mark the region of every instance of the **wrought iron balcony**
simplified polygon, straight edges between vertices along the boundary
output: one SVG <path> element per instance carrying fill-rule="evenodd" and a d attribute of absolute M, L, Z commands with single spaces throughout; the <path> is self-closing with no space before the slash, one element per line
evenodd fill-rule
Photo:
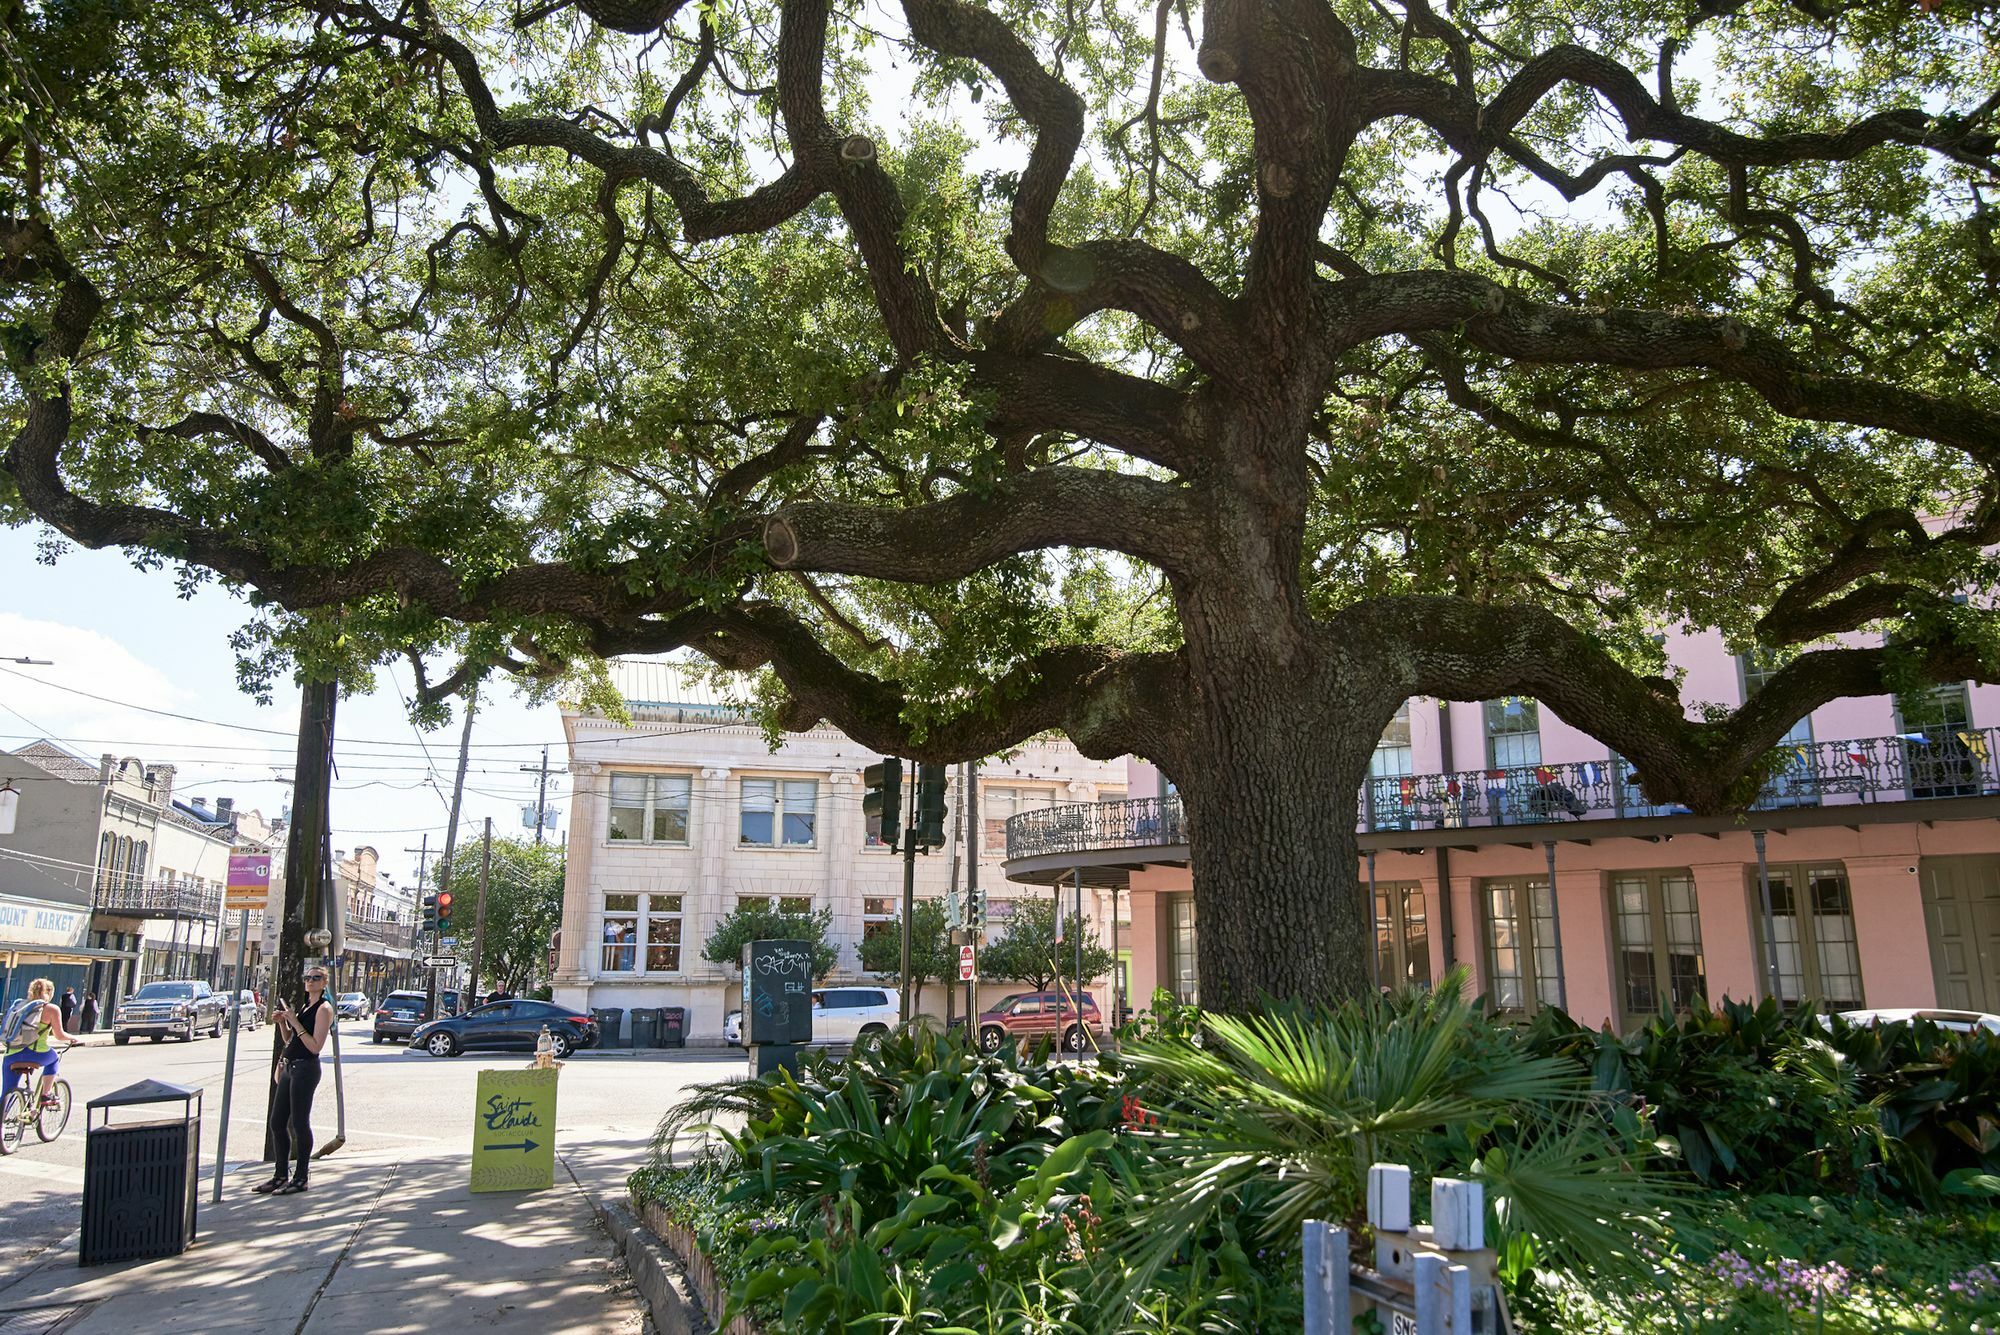
<path fill-rule="evenodd" d="M 1505 826 L 1686 814 L 1686 808 L 1654 803 L 1645 795 L 1640 775 L 1622 759 L 1371 778 L 1360 790 L 1357 827 L 1360 833 Z M 1772 754 L 1778 767 L 1753 804 L 1754 810 L 1912 801 L 2000 794 L 2000 729 L 1966 729 L 1786 745 Z M 1189 835 L 1179 797 L 1110 803 L 1062 805 L 1013 816 L 1006 824 L 1007 859 L 1187 844 Z"/>
<path fill-rule="evenodd" d="M 349 917 L 345 925 L 345 936 L 350 943 L 371 944 L 395 948 L 405 948 L 411 945 L 412 929 L 409 921 L 393 917 L 372 917 Z"/>
<path fill-rule="evenodd" d="M 214 917 L 219 908 L 222 894 L 219 890 L 176 881 L 140 881 L 114 876 L 99 884 L 95 892 L 94 911 L 104 915 L 152 919 L 197 919 Z"/>
<path fill-rule="evenodd" d="M 1112 848 L 1138 848 L 1186 845 L 1187 835 L 1184 811 L 1179 796 L 1113 802 L 1061 805 L 1023 813 L 1009 818 L 1006 824 L 1007 858 L 1083 852 Z"/>

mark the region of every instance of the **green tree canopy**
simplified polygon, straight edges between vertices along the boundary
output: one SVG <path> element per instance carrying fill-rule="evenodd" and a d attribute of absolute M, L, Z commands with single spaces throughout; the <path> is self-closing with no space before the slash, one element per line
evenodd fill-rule
<path fill-rule="evenodd" d="M 976 961 L 981 977 L 990 981 L 1025 982 L 1035 991 L 1047 990 L 1060 978 L 1075 987 L 1077 933 L 1082 932 L 1082 968 L 1086 980 L 1107 976 L 1115 964 L 1112 954 L 1102 947 L 1095 930 L 1074 912 L 1063 914 L 1063 941 L 1055 941 L 1056 912 L 1050 901 L 1039 899 L 1018 899 L 1003 934 L 980 949 Z"/>
<path fill-rule="evenodd" d="M 744 947 L 755 940 L 800 940 L 809 942 L 814 979 L 824 978 L 838 963 L 838 947 L 828 940 L 831 930 L 831 911 L 824 909 L 803 913 L 787 912 L 764 900 L 745 900 L 719 921 L 703 945 L 702 958 L 712 963 L 740 967 Z"/>
<path fill-rule="evenodd" d="M 918 899 L 911 920 L 911 972 L 914 980 L 913 1005 L 920 1010 L 923 986 L 930 980 L 948 984 L 957 979 L 958 949 L 950 942 L 943 902 L 935 899 Z M 885 976 L 892 981 L 901 983 L 901 925 L 899 920 L 882 931 L 864 937 L 860 945 L 860 960 L 863 970 Z"/>
<path fill-rule="evenodd" d="M 566 857 L 561 847 L 505 838 L 492 843 L 480 980 L 483 992 L 489 983 L 508 992 L 524 993 L 547 971 L 550 950 L 560 924 Z M 460 941 L 460 957 L 469 965 L 476 917 L 482 850 L 475 840 L 456 849 L 449 868 L 449 881 L 442 858 L 429 870 L 427 891 L 434 893 L 448 884 L 454 896 L 451 931 Z"/>
<path fill-rule="evenodd" d="M 546 684 L 613 653 L 689 649 L 760 678 L 774 724 L 830 719 L 870 750 L 944 762 L 983 756 L 1059 728 L 1092 756 L 1147 755 L 1179 783 L 1192 831 L 1202 996 L 1213 1006 L 1361 991 L 1369 938 L 1347 810 L 1382 726 L 1405 697 L 1534 696 L 1638 765 L 1651 801 L 1739 809 L 1790 723 L 1831 698 L 2000 674 L 1990 603 L 2000 531 L 2000 245 L 1993 236 L 2000 51 L 1990 13 L 1969 1 L 1637 0 L 1435 8 L 1418 0 L 1206 0 L 1199 6 L 910 0 L 864 16 L 817 0 L 410 0 L 19 7 L 0 28 L 0 305 L 9 433 L 0 506 L 52 535 L 247 590 L 259 608 L 241 643 L 250 689 L 290 663 L 358 689 L 385 657 L 410 657 L 431 722 L 451 694 L 497 670 Z M 1665 676 L 1658 636 L 1688 624 L 1784 663 L 1744 707 L 1705 709 Z"/>

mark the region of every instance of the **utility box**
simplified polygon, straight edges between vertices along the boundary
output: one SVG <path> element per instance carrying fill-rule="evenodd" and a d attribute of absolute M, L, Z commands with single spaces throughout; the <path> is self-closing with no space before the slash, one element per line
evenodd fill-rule
<path fill-rule="evenodd" d="M 149 1079 L 88 1102 L 79 1263 L 85 1266 L 176 1255 L 186 1250 L 196 1238 L 198 1192 L 201 1090 Z M 113 1110 L 143 1110 L 152 1115 L 113 1125 L 110 1120 Z"/>
<path fill-rule="evenodd" d="M 811 944 L 802 940 L 763 940 L 747 943 L 742 957 L 743 1017 L 743 1042 L 748 1047 L 802 1045 L 812 1041 L 811 993 L 812 977 Z"/>

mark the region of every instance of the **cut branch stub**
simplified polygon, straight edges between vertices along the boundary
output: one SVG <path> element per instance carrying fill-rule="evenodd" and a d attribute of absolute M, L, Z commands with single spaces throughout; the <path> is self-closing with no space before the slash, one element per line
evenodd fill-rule
<path fill-rule="evenodd" d="M 840 149 L 840 154 L 843 161 L 855 164 L 864 164 L 874 161 L 876 157 L 876 148 L 871 138 L 864 135 L 852 135 L 843 140 Z"/>
<path fill-rule="evenodd" d="M 765 522 L 763 540 L 766 551 L 773 564 L 781 568 L 788 568 L 798 560 L 800 553 L 800 543 L 797 533 L 787 519 L 774 515 Z"/>
<path fill-rule="evenodd" d="M 1213 83 L 1233 83 L 1240 73 L 1240 64 L 1234 52 L 1218 46 L 1203 46 L 1197 56 L 1197 66 L 1204 77 Z"/>

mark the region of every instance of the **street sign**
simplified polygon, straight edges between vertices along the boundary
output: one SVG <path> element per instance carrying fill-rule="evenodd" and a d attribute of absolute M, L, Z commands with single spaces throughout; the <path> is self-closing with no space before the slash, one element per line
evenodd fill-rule
<path fill-rule="evenodd" d="M 270 886 L 272 856 L 269 852 L 231 853 L 228 862 L 224 909 L 231 912 L 263 910 L 267 904 Z"/>
<path fill-rule="evenodd" d="M 455 967 L 459 962 L 456 957 L 447 955 L 434 955 L 424 957 L 424 967 L 434 969 L 443 969 Z"/>
<path fill-rule="evenodd" d="M 550 1189 L 554 1183 L 553 1173 L 558 1071 L 554 1069 L 482 1070 L 478 1074 L 470 1189 L 475 1192 Z"/>
<path fill-rule="evenodd" d="M 971 981 L 974 976 L 974 951 L 972 945 L 964 945 L 960 947 L 959 962 L 959 981 Z"/>

